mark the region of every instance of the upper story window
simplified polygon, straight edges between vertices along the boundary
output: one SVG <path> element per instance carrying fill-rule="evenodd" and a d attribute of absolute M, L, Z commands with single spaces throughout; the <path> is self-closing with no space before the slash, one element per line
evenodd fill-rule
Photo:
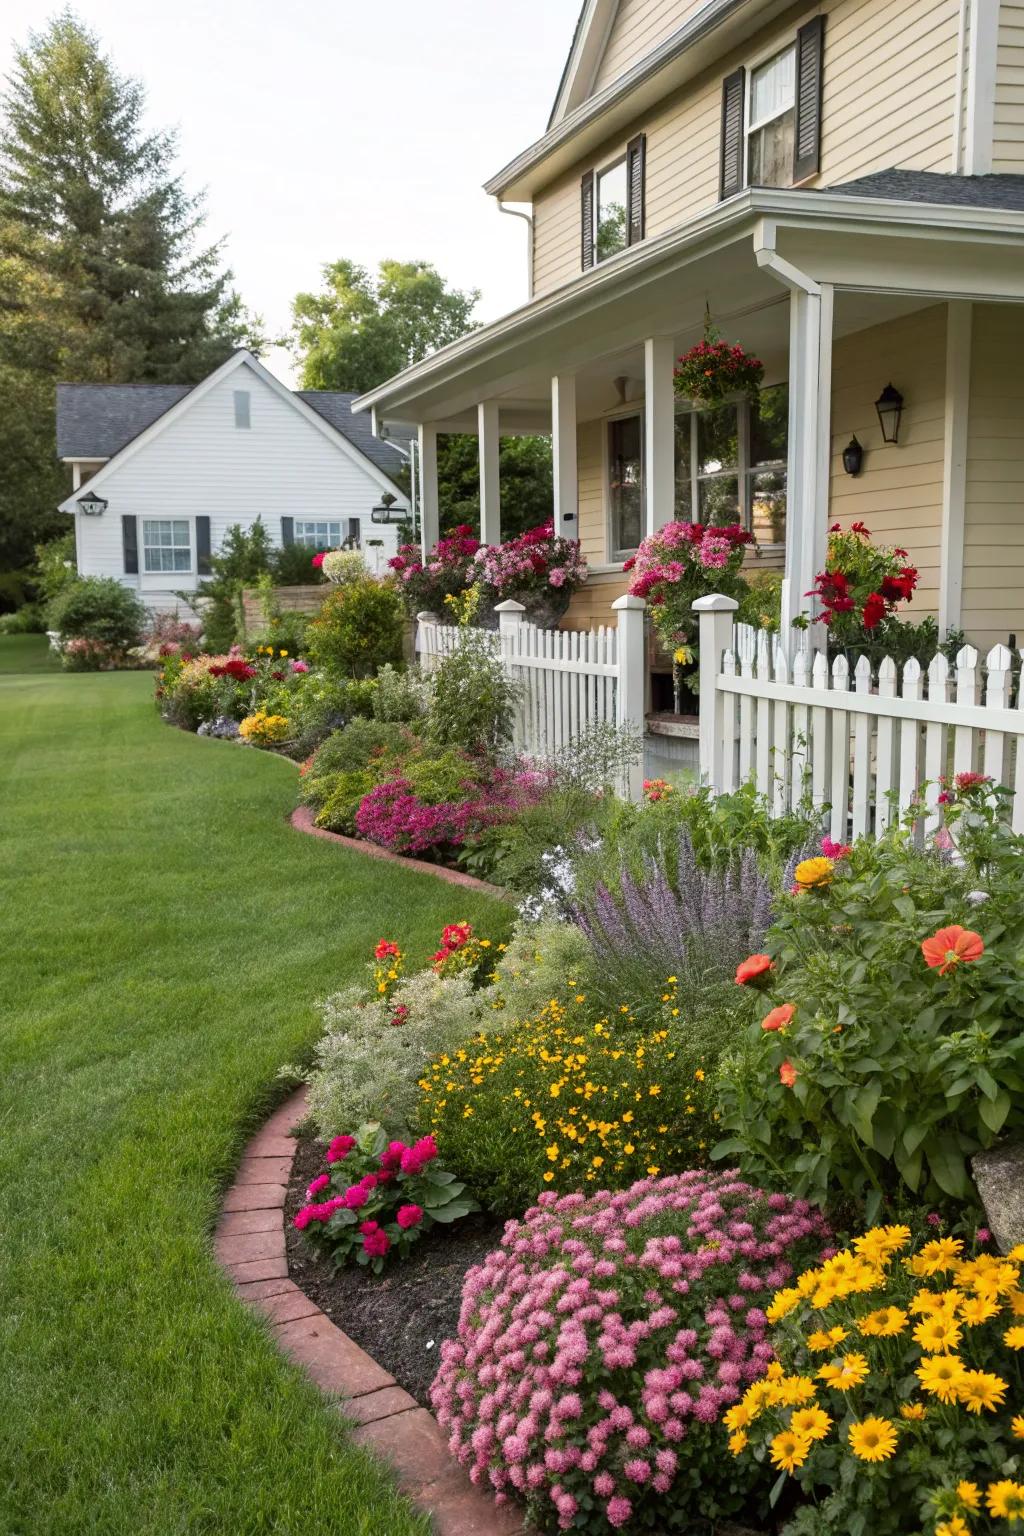
<path fill-rule="evenodd" d="M 645 231 L 645 180 L 646 136 L 641 133 L 628 143 L 622 156 L 601 168 L 587 171 L 581 179 L 581 265 L 585 270 L 643 239 Z"/>
<path fill-rule="evenodd" d="M 789 47 L 751 71 L 746 138 L 746 168 L 748 185 L 786 186 L 792 183 L 795 130 L 795 47 Z"/>
<path fill-rule="evenodd" d="M 250 391 L 238 390 L 234 392 L 234 412 L 236 428 L 250 428 L 251 424 L 250 407 Z"/>
<path fill-rule="evenodd" d="M 191 553 L 190 526 L 188 520 L 157 520 L 143 519 L 143 531 L 144 571 L 150 573 L 187 572 L 191 571 Z"/>

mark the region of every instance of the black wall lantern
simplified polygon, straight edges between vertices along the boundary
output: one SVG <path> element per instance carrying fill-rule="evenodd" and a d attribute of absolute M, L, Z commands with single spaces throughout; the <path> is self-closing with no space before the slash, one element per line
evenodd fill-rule
<path fill-rule="evenodd" d="M 99 516 L 105 511 L 109 502 L 93 493 L 88 492 L 83 496 L 78 498 L 77 505 L 86 516 Z"/>
<path fill-rule="evenodd" d="M 371 521 L 375 524 L 388 524 L 402 521 L 406 514 L 401 511 L 397 514 L 393 514 L 392 510 L 397 501 L 397 497 L 392 493 L 386 492 L 382 495 L 380 504 L 371 509 Z"/>
<path fill-rule="evenodd" d="M 895 444 L 898 440 L 898 435 L 904 400 L 902 394 L 889 382 L 875 403 L 882 433 L 883 442 Z"/>
<path fill-rule="evenodd" d="M 864 449 L 854 434 L 842 454 L 842 460 L 844 469 L 847 474 L 856 477 L 862 470 Z"/>

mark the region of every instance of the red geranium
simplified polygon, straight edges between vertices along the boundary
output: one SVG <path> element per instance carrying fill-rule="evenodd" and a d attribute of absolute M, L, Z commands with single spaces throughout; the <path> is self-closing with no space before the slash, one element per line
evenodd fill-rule
<path fill-rule="evenodd" d="M 750 984 L 766 978 L 774 968 L 774 963 L 770 956 L 763 954 L 752 954 L 737 967 L 735 975 L 736 983 L 742 985 Z"/>
<path fill-rule="evenodd" d="M 795 1011 L 795 1005 L 789 1004 L 783 1004 L 772 1009 L 762 1021 L 762 1029 L 769 1032 L 783 1031 L 791 1020 Z"/>

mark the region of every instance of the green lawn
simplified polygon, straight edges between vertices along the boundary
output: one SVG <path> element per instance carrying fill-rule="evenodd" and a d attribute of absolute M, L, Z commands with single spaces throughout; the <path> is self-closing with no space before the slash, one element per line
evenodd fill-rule
<path fill-rule="evenodd" d="M 0 636 L 0 675 L 60 671 L 60 660 L 51 649 L 45 635 L 35 634 Z"/>
<path fill-rule="evenodd" d="M 314 999 L 357 973 L 380 935 L 395 935 L 420 959 L 433 949 L 442 923 L 468 917 L 493 930 L 502 909 L 487 901 L 298 834 L 285 821 L 294 802 L 295 766 L 273 756 L 183 735 L 157 721 L 148 674 L 24 675 L 5 666 L 24 642 L 0 639 L 0 918 L 3 961 L 0 1012 L 0 1529 L 6 1533 L 274 1536 L 423 1536 L 429 1527 L 396 1496 L 386 1472 L 347 1443 L 335 1414 L 277 1353 L 261 1322 L 235 1300 L 211 1257 L 211 1227 L 244 1142 L 282 1091 L 274 1082 L 279 1063 L 296 1058 L 318 1033 Z"/>

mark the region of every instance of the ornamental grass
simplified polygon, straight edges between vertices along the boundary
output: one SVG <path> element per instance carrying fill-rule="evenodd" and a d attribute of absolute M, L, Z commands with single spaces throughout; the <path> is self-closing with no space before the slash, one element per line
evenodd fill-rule
<path fill-rule="evenodd" d="M 594 1019 L 584 993 L 574 993 L 565 1001 L 550 999 L 534 1018 L 497 1033 L 480 1033 L 457 1049 L 434 1057 L 421 1076 L 420 1124 L 442 1140 L 448 1156 L 480 1197 L 501 1214 L 517 1214 L 547 1187 L 562 1191 L 626 1187 L 637 1179 L 682 1170 L 704 1162 L 715 1137 L 713 1071 L 702 1064 L 699 1036 L 689 1039 L 686 1024 L 673 1019 L 674 977 L 663 994 L 666 1025 L 642 1030 L 628 1005 Z"/>
<path fill-rule="evenodd" d="M 732 1454 L 753 1470 L 766 1456 L 785 1482 L 791 1476 L 816 1503 L 785 1527 L 788 1534 L 862 1532 L 877 1536 L 924 1532 L 931 1536 L 973 1536 L 1005 1529 L 1004 1521 L 1024 1517 L 1024 1244 L 1004 1258 L 948 1235 L 912 1245 L 909 1226 L 875 1227 L 777 1293 L 766 1310 L 778 1359 L 723 1416 Z"/>

